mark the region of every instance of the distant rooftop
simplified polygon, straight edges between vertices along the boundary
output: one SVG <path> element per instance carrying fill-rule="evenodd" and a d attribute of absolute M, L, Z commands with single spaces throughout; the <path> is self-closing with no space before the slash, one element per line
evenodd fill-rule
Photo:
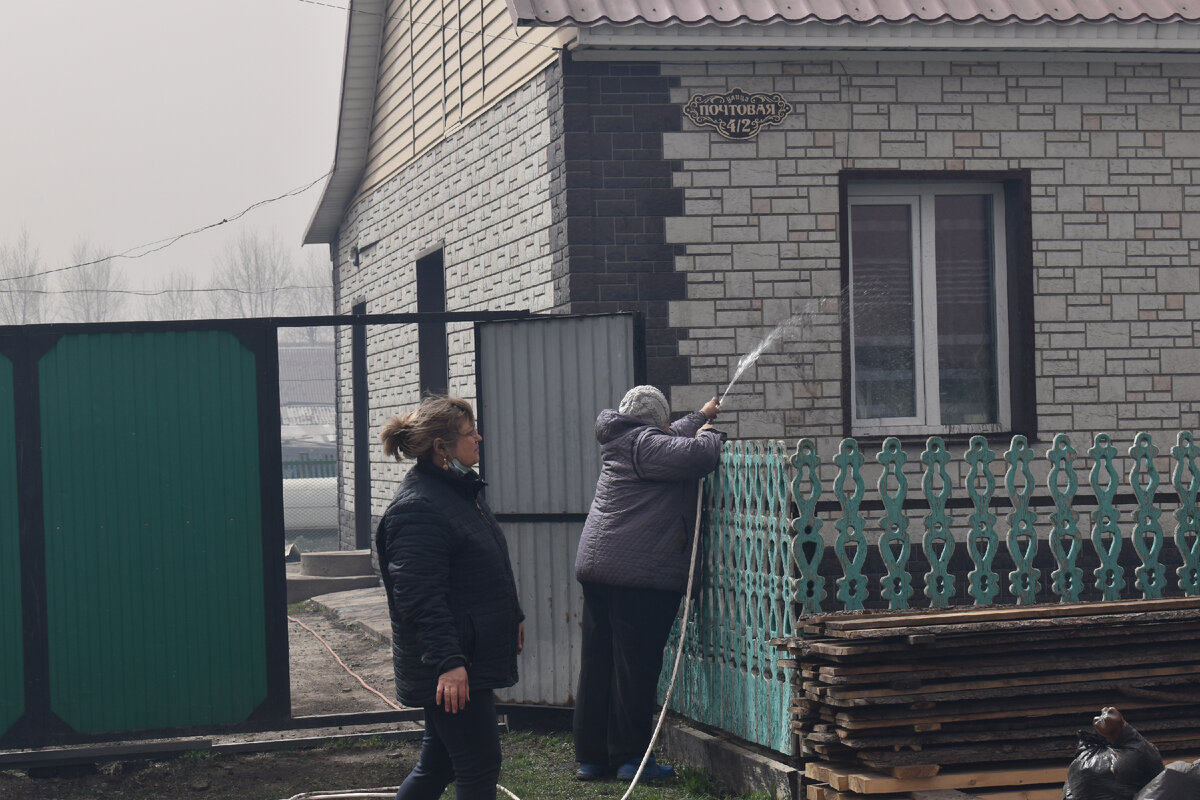
<path fill-rule="evenodd" d="M 336 397 L 335 384 L 335 357 L 333 344 L 305 345 L 283 343 L 279 347 L 280 406 L 301 405 L 334 405 Z"/>

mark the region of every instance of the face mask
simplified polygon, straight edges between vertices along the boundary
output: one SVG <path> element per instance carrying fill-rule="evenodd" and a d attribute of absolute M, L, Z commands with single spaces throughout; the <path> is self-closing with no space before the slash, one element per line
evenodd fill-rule
<path fill-rule="evenodd" d="M 466 467 L 456 458 L 454 458 L 448 463 L 449 468 L 456 474 L 462 476 L 467 474 L 470 470 Z"/>

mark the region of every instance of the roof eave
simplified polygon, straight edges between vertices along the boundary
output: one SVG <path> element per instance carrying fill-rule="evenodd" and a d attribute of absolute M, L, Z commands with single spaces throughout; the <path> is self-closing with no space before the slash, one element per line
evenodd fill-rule
<path fill-rule="evenodd" d="M 379 56 L 386 19 L 386 0 L 351 0 L 348 11 L 346 44 L 337 133 L 333 166 L 305 233 L 303 244 L 333 243 L 336 239 L 347 208 L 357 193 L 367 162 L 378 77 Z"/>
<path fill-rule="evenodd" d="M 1078 23 L 1071 25 L 1004 25 L 948 23 L 877 24 L 873 25 L 779 22 L 763 24 L 689 26 L 619 25 L 603 24 L 578 27 L 573 58 L 646 58 L 651 51 L 657 60 L 672 60 L 702 51 L 709 58 L 732 57 L 755 60 L 777 60 L 781 54 L 798 52 L 933 53 L 990 52 L 1190 54 L 1200 52 L 1200 26 L 1190 23 Z"/>

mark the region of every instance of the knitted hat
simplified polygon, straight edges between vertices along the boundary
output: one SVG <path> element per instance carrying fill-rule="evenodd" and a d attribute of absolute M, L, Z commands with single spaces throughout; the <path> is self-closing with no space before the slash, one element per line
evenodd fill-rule
<path fill-rule="evenodd" d="M 661 391 L 652 385 L 640 385 L 634 387 L 627 392 L 621 402 L 618 409 L 620 413 L 636 417 L 648 423 L 660 428 L 668 426 L 670 414 L 669 404 Z"/>

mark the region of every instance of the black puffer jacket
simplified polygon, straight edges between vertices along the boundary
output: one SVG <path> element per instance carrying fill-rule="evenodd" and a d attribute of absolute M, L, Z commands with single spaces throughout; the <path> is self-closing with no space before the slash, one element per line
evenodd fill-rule
<path fill-rule="evenodd" d="M 466 665 L 471 690 L 504 688 L 517 683 L 518 625 L 523 619 L 505 537 L 482 495 L 484 484 L 473 471 L 462 477 L 419 461 L 404 479 L 378 527 L 376 542 L 392 623 L 392 637 L 397 697 L 406 706 L 417 707 L 434 704 L 438 675 L 450 669 Z"/>

